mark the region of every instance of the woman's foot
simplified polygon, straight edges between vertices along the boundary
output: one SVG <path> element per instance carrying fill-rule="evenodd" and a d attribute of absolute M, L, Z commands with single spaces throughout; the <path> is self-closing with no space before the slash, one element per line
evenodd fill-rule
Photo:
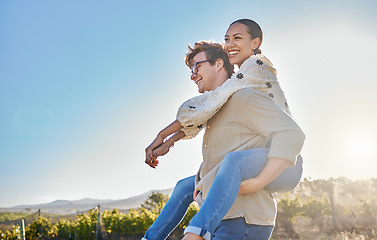
<path fill-rule="evenodd" d="M 187 233 L 182 240 L 203 240 L 205 239 L 200 236 L 193 233 Z"/>

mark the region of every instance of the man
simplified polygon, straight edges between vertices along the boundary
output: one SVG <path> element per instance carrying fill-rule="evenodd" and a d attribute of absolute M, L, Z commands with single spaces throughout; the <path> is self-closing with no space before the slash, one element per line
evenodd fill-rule
<path fill-rule="evenodd" d="M 291 164 L 285 157 L 287 152 L 297 155 L 302 145 L 303 135 L 296 123 L 265 94 L 253 88 L 245 88 L 234 93 L 218 112 L 208 121 L 203 141 L 203 163 L 197 175 L 196 189 L 207 193 L 213 180 L 208 180 L 208 173 L 215 169 L 229 152 L 258 148 L 264 148 L 271 144 L 273 155 L 269 159 L 266 165 L 257 177 L 242 182 L 239 194 L 234 204 L 218 227 L 215 232 L 210 232 L 198 223 L 207 221 L 206 214 L 199 215 L 205 207 L 195 216 L 186 229 L 184 239 L 236 239 L 253 239 L 255 235 L 262 232 L 267 236 L 261 239 L 268 238 L 273 230 L 276 214 L 276 203 L 272 196 L 262 188 L 273 180 L 286 168 Z M 192 68 L 191 79 L 197 84 L 199 93 L 214 90 L 224 84 L 229 77 L 228 58 L 213 53 L 219 51 L 218 45 L 210 43 L 202 42 L 196 44 L 187 55 L 186 64 Z M 293 148 L 284 142 L 296 137 L 300 139 Z M 179 132 L 173 136 L 173 141 L 166 141 L 165 144 L 169 144 L 181 138 L 183 133 Z M 223 196 L 216 196 L 219 200 Z M 278 158 L 280 152 L 282 157 Z"/>

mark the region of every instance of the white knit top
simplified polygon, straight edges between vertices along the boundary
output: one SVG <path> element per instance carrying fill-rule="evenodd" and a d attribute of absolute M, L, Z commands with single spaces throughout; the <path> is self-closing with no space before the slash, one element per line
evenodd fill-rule
<path fill-rule="evenodd" d="M 224 84 L 212 91 L 207 91 L 200 95 L 192 98 L 186 101 L 179 107 L 176 118 L 181 124 L 186 135 L 184 139 L 189 139 L 194 137 L 206 126 L 206 122 L 216 114 L 219 109 L 223 106 L 232 95 L 240 89 L 252 87 L 265 93 L 281 108 L 290 115 L 290 113 L 286 99 L 282 90 L 277 80 L 276 71 L 272 64 L 264 55 L 259 54 L 257 55 L 253 55 L 242 64 L 238 72 L 233 74 Z"/>

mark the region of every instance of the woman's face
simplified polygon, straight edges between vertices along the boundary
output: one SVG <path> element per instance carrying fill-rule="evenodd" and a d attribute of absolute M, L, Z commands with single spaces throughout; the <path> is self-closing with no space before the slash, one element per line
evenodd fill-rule
<path fill-rule="evenodd" d="M 254 49 L 258 47 L 260 42 L 259 38 L 252 39 L 251 35 L 248 33 L 246 25 L 240 23 L 236 23 L 231 25 L 228 29 L 224 38 L 225 42 L 225 47 L 224 45 L 225 50 L 229 57 L 230 63 L 234 65 L 235 64 L 240 67 L 242 63 L 252 55 L 254 54 Z"/>

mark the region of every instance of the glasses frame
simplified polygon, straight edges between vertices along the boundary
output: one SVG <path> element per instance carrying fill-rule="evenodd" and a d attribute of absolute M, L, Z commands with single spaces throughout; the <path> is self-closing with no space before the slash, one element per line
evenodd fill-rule
<path fill-rule="evenodd" d="M 211 60 L 202 60 L 204 61 L 195 62 L 193 66 L 192 65 L 191 73 L 192 75 L 196 75 L 198 72 L 197 68 L 197 64 L 204 63 L 204 62 L 208 62 Z"/>

